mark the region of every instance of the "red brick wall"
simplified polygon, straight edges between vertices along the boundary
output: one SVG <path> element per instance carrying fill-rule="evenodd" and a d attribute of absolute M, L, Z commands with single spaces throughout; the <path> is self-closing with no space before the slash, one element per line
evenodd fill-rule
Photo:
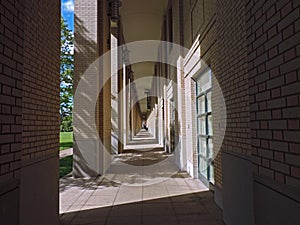
<path fill-rule="evenodd" d="M 56 0 L 40 1 L 26 1 L 25 20 L 26 28 L 24 33 L 25 37 L 24 44 L 24 52 L 25 60 L 24 65 L 23 88 L 23 106 L 22 123 L 23 127 L 22 140 L 22 161 L 25 163 L 34 159 L 41 158 L 50 155 L 57 155 L 59 148 L 59 85 L 60 81 L 59 76 L 59 67 L 60 63 L 58 55 L 60 54 L 60 2 Z"/>
<path fill-rule="evenodd" d="M 247 8 L 247 26 L 248 56 L 249 86 L 251 118 L 251 141 L 253 157 L 254 172 L 260 176 L 266 176 L 282 184 L 286 184 L 299 189 L 300 183 L 300 114 L 300 97 L 299 93 L 300 87 L 300 47 L 300 18 L 300 2 L 284 0 L 282 1 L 249 1 Z"/>
<path fill-rule="evenodd" d="M 1 17 L 0 28 L 1 32 L 0 37 L 1 41 L 0 48 L 1 55 L 0 72 L 0 181 L 0 215 L 2 222 L 9 224 L 19 224 L 19 222 L 31 224 L 31 220 L 41 217 L 46 220 L 45 224 L 56 224 L 52 221 L 58 221 L 58 168 L 59 122 L 59 68 L 60 62 L 59 58 L 60 52 L 60 1 L 55 0 L 39 1 L 32 0 L 24 1 L 14 0 L 16 1 L 1 1 L 0 6 Z M 44 163 L 48 167 L 43 167 L 37 162 L 46 157 L 52 158 Z M 41 208 L 39 201 L 47 200 L 47 206 Z M 47 172 L 48 177 L 44 176 Z"/>
<path fill-rule="evenodd" d="M 0 123 L 0 185 L 14 178 L 19 180 L 19 176 L 21 161 L 21 153 L 22 145 L 21 141 L 22 123 L 22 82 L 23 76 L 24 44 L 24 8 L 23 1 L 19 0 L 14 3 L 1 1 L 0 6 L 1 17 L 0 24 L 0 37 L 1 41 L 0 46 Z"/>

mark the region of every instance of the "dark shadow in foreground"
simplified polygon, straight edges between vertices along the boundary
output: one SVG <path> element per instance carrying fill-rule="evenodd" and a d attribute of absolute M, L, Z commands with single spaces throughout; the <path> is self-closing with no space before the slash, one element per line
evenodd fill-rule
<path fill-rule="evenodd" d="M 222 210 L 215 204 L 212 192 L 208 191 L 203 192 L 199 192 L 176 196 L 138 202 L 91 209 L 87 210 L 78 211 L 62 214 L 60 216 L 60 225 L 67 225 L 71 224 L 82 225 L 142 225 L 160 225 L 158 224 L 164 225 L 168 224 L 173 225 L 189 225 L 193 224 L 210 225 L 225 225 L 222 221 Z"/>

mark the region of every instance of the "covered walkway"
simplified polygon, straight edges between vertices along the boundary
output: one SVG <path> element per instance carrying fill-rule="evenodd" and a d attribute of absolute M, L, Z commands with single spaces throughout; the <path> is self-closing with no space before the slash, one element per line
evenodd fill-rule
<path fill-rule="evenodd" d="M 199 180 L 191 178 L 186 172 L 180 172 L 174 162 L 174 155 L 165 153 L 164 149 L 155 144 L 155 140 L 150 132 L 142 129 L 132 140 L 123 153 L 115 156 L 113 160 L 112 165 L 105 175 L 96 178 L 76 179 L 72 177 L 65 177 L 60 180 L 60 217 L 61 225 L 98 224 L 96 225 L 107 224 L 115 225 L 168 224 L 172 225 L 181 224 L 193 224 L 194 221 L 201 221 L 201 224 L 222 224 L 222 213 L 220 209 L 214 202 L 213 195 L 203 183 Z"/>
<path fill-rule="evenodd" d="M 21 0 L 0 1 L 0 40 L 0 225 L 117 225 L 176 224 L 222 225 L 299 225 L 300 217 L 300 47 L 300 0 L 241 0 L 237 1 L 219 0 L 96 0 L 74 1 L 74 43 L 74 60 L 73 83 L 74 93 L 73 116 L 73 175 L 59 179 L 60 86 L 61 38 L 61 4 L 70 0 L 25 1 Z M 141 130 L 142 125 L 146 125 L 148 130 Z"/>

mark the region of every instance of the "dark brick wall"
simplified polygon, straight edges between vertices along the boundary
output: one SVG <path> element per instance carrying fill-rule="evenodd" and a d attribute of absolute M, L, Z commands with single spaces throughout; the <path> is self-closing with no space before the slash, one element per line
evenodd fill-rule
<path fill-rule="evenodd" d="M 217 49 L 218 53 L 215 60 L 216 62 L 215 74 L 218 79 L 224 95 L 227 109 L 227 122 L 226 133 L 223 145 L 223 150 L 245 155 L 251 155 L 250 145 L 249 110 L 248 82 L 247 63 L 246 35 L 245 20 L 244 0 L 230 0 L 232 1 L 216 0 L 217 16 L 216 22 L 217 34 Z"/>
<path fill-rule="evenodd" d="M 235 154 L 242 158 L 251 156 L 250 139 L 250 130 L 248 83 L 246 38 L 244 0 L 216 0 L 216 22 L 215 26 L 216 30 L 216 51 L 212 56 L 213 70 L 214 74 L 218 80 L 224 96 L 226 107 L 227 122 L 225 135 L 221 149 L 221 152 L 226 152 L 230 154 Z M 222 174 L 221 154 L 219 154 L 217 160 L 218 169 L 216 172 Z"/>
<path fill-rule="evenodd" d="M 22 123 L 23 127 L 22 140 L 23 145 L 22 156 L 22 160 L 24 163 L 35 159 L 44 157 L 48 155 L 57 155 L 59 148 L 59 104 L 60 100 L 59 93 L 59 67 L 60 63 L 58 55 L 60 54 L 60 2 L 56 0 L 39 1 L 29 0 L 26 3 L 25 19 L 26 29 L 25 28 L 24 52 L 25 60 L 24 65 L 23 88 L 23 106 Z"/>
<path fill-rule="evenodd" d="M 60 1 L 54 0 L 41 1 L 29 0 L 24 2 L 19 0 L 9 1 L 3 0 L 0 4 L 0 41 L 0 140 L 0 219 L 6 224 L 31 224 L 32 215 L 39 216 L 48 221 L 43 224 L 56 224 L 52 221 L 58 220 L 58 168 L 59 124 L 59 87 L 60 23 Z M 50 156 L 55 157 L 52 164 L 50 163 L 47 169 L 41 168 L 37 161 Z M 43 198 L 48 204 L 44 207 L 35 207 L 35 201 Z M 51 220 L 42 215 L 41 211 L 49 213 Z M 20 215 L 27 210 L 27 218 Z M 35 176 L 42 173 L 41 177 Z M 24 171 L 30 171 L 27 175 Z M 53 207 L 49 206 L 54 202 Z M 31 182 L 36 178 L 36 182 Z"/>
<path fill-rule="evenodd" d="M 14 1 L 1 1 L 0 4 L 0 219 L 2 223 L 14 225 L 20 222 L 19 214 L 20 208 L 20 198 L 19 194 L 20 190 L 21 149 L 22 150 L 21 136 L 22 132 L 22 88 L 24 53 L 24 4 L 22 0 Z"/>
<path fill-rule="evenodd" d="M 296 0 L 292 1 L 285 0 L 279 1 L 272 0 L 268 1 L 249 1 L 247 5 L 247 33 L 248 55 L 249 85 L 251 120 L 251 140 L 253 159 L 254 173 L 260 176 L 266 176 L 275 181 L 299 189 L 300 185 L 300 109 L 299 105 L 300 99 L 300 47 L 300 2 Z"/>
<path fill-rule="evenodd" d="M 23 1 L 18 1 L 18 0 L 13 3 L 9 1 L 1 1 L 0 6 L 1 19 L 0 22 L 0 82 L 0 186 L 9 180 L 14 179 L 19 179 L 19 175 L 21 162 L 21 153 L 22 145 L 21 141 L 22 123 L 22 81 L 23 77 L 24 41 L 24 8 Z"/>

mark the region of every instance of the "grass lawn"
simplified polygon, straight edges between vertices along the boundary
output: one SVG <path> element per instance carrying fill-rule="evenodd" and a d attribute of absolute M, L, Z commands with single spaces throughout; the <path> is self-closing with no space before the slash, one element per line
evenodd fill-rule
<path fill-rule="evenodd" d="M 60 162 L 60 168 L 59 166 L 60 174 L 60 178 L 68 174 L 72 171 L 73 161 L 73 156 L 71 155 L 72 156 L 68 156 L 60 159 L 59 164 Z"/>
<path fill-rule="evenodd" d="M 73 132 L 61 132 L 60 135 L 60 150 L 69 149 L 67 148 L 72 148 L 73 146 Z"/>

